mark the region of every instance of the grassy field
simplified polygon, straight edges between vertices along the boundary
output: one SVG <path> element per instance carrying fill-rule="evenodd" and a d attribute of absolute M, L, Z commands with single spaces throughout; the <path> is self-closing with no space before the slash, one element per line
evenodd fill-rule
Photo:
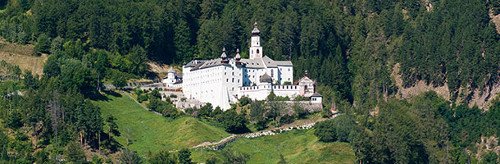
<path fill-rule="evenodd" d="M 294 131 L 272 136 L 268 136 L 254 139 L 240 139 L 228 145 L 225 150 L 242 152 L 249 155 L 249 163 L 277 163 L 280 159 L 280 154 L 282 154 L 287 162 L 292 163 L 348 163 L 350 164 L 355 162 L 355 156 L 351 146 L 347 143 L 342 143 L 338 142 L 332 143 L 326 143 L 318 142 L 318 139 L 313 135 L 314 130 L 301 130 L 299 131 Z M 198 162 L 203 162 L 212 156 L 220 157 L 220 151 L 195 150 L 193 153 L 193 159 Z"/>
<path fill-rule="evenodd" d="M 41 75 L 43 72 L 43 66 L 47 59 L 47 55 L 37 56 L 33 56 L 34 52 L 33 45 L 21 45 L 7 42 L 0 37 L 0 60 L 4 60 L 8 63 L 18 65 L 23 71 L 26 70 L 30 71 L 35 74 Z"/>
<path fill-rule="evenodd" d="M 121 136 L 117 138 L 118 142 L 132 150 L 137 151 L 141 156 L 145 156 L 149 151 L 154 152 L 161 150 L 178 150 L 181 148 L 188 148 L 207 141 L 217 141 L 230 135 L 222 129 L 214 127 L 190 117 L 184 117 L 173 120 L 166 119 L 162 116 L 147 111 L 129 97 L 124 95 L 116 97 L 109 95 L 105 96 L 110 100 L 104 101 L 94 101 L 95 104 L 101 107 L 101 111 L 104 118 L 107 118 L 107 116 L 112 115 L 117 118 L 117 122 Z"/>

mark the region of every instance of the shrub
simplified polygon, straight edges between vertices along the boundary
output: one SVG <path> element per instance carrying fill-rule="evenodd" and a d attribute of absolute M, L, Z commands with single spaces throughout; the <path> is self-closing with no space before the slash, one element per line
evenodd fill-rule
<path fill-rule="evenodd" d="M 82 163 L 86 161 L 84 151 L 82 148 L 78 143 L 74 142 L 70 142 L 66 147 L 65 152 L 64 150 L 65 157 L 68 162 L 78 163 Z"/>
<path fill-rule="evenodd" d="M 161 95 L 158 89 L 154 89 L 154 90 L 149 93 L 151 94 L 149 94 L 151 98 L 156 98 L 160 99 L 161 97 Z"/>
<path fill-rule="evenodd" d="M 162 112 L 162 114 L 164 117 L 171 118 L 175 118 L 180 115 L 179 114 L 179 113 L 175 107 L 171 104 L 167 104 Z"/>
<path fill-rule="evenodd" d="M 232 133 L 243 133 L 248 131 L 248 129 L 245 124 L 246 124 L 246 120 L 244 116 L 242 115 L 237 114 L 235 110 L 230 110 L 226 111 L 217 118 L 217 120 L 223 124 L 225 128 L 226 131 Z"/>
<path fill-rule="evenodd" d="M 153 155 L 152 155 L 148 161 L 149 163 L 154 164 L 175 164 L 176 162 L 176 161 L 172 154 L 168 153 L 170 152 L 163 150 L 158 153 Z"/>
<path fill-rule="evenodd" d="M 337 141 L 337 137 L 336 128 L 332 127 L 332 124 L 333 120 L 330 120 L 322 122 L 316 124 L 315 126 L 315 130 L 314 134 L 318 137 L 319 141 L 326 142 L 332 142 Z"/>
<path fill-rule="evenodd" d="M 45 34 L 43 33 L 39 35 L 37 39 L 37 43 L 36 43 L 34 48 L 36 52 L 43 53 L 47 53 L 51 51 L 49 51 L 51 44 L 50 38 Z"/>
<path fill-rule="evenodd" d="M 240 98 L 239 101 L 240 105 L 243 106 L 247 105 L 248 104 L 252 103 L 252 100 L 248 97 L 244 96 Z"/>
<path fill-rule="evenodd" d="M 308 113 L 300 104 L 296 103 L 294 103 L 294 105 L 292 107 L 293 110 L 295 115 L 298 119 L 302 119 L 306 117 Z"/>
<path fill-rule="evenodd" d="M 325 142 L 334 142 L 336 141 L 345 142 L 352 140 L 349 138 L 351 133 L 355 130 L 356 124 L 352 118 L 350 116 L 346 115 L 341 115 L 334 119 L 321 122 L 315 125 L 315 130 L 314 134 L 318 137 L 320 141 Z"/>
<path fill-rule="evenodd" d="M 179 164 L 190 164 L 192 163 L 191 158 L 191 152 L 189 151 L 190 150 L 185 148 L 180 150 L 178 156 L 178 160 Z"/>
<path fill-rule="evenodd" d="M 137 100 L 140 104 L 141 103 L 148 100 L 148 96 L 143 94 L 137 96 Z"/>

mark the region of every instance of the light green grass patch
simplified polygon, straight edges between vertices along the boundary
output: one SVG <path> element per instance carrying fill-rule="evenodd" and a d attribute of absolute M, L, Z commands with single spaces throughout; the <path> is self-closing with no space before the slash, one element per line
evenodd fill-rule
<path fill-rule="evenodd" d="M 108 101 L 94 101 L 94 104 L 100 107 L 104 119 L 111 115 L 115 117 L 121 134 L 116 140 L 125 147 L 138 152 L 141 156 L 145 156 L 149 152 L 157 152 L 160 150 L 178 150 L 182 148 L 188 148 L 207 141 L 214 142 L 230 135 L 222 129 L 214 127 L 190 117 L 182 117 L 174 120 L 170 120 L 162 116 L 146 110 L 129 97 L 125 95 L 118 97 L 107 95 Z"/>
<path fill-rule="evenodd" d="M 224 150 L 241 152 L 249 155 L 249 159 L 248 163 L 277 163 L 280 159 L 280 154 L 282 154 L 287 162 L 292 163 L 348 163 L 350 164 L 355 162 L 355 155 L 351 146 L 347 143 L 336 142 L 332 143 L 327 143 L 319 142 L 317 138 L 313 135 L 314 130 L 301 130 L 289 132 L 272 136 L 268 136 L 252 139 L 241 138 L 234 142 L 229 144 Z M 198 162 L 203 162 L 207 159 L 213 156 L 217 158 L 221 158 L 221 151 L 195 150 L 193 154 L 193 159 Z"/>

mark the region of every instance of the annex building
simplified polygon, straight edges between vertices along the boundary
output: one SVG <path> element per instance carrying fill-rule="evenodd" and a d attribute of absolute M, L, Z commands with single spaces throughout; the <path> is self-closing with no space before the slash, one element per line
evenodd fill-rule
<path fill-rule="evenodd" d="M 230 104 L 237 102 L 239 98 L 245 96 L 255 100 L 265 100 L 271 92 L 278 96 L 288 97 L 292 99 L 297 96 L 301 96 L 310 98 L 310 103 L 317 103 L 321 104 L 322 100 L 321 95 L 315 93 L 315 82 L 306 76 L 302 78 L 294 84 L 293 79 L 293 65 L 291 61 L 276 61 L 266 56 L 261 45 L 260 32 L 255 22 L 251 37 L 251 43 L 249 49 L 249 59 L 242 59 L 238 49 L 234 55 L 227 54 L 224 47 L 219 58 L 207 60 L 193 60 L 182 66 L 182 76 L 172 70 L 169 70 L 166 78 L 162 80 L 166 87 L 175 88 L 180 88 L 185 99 L 189 100 L 193 99 L 203 103 L 211 103 L 214 107 L 218 106 L 225 110 L 230 108 Z"/>

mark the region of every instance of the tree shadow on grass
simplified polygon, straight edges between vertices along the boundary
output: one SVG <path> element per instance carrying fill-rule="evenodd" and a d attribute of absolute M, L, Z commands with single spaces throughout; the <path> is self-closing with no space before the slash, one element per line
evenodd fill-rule
<path fill-rule="evenodd" d="M 110 95 L 114 97 L 122 97 L 122 95 L 114 91 L 110 90 L 103 90 L 105 91 L 101 92 L 105 94 L 101 94 L 102 93 L 97 92 L 91 94 L 87 94 L 87 97 L 92 100 L 95 101 L 107 101 L 111 100 L 105 95 Z"/>
<path fill-rule="evenodd" d="M 111 151 L 111 152 L 115 152 L 123 148 L 123 145 L 116 141 L 115 137 L 110 136 L 108 133 L 106 133 L 102 132 L 100 136 L 101 142 L 101 146 L 102 146 Z"/>
<path fill-rule="evenodd" d="M 116 92 L 112 90 L 108 90 L 104 91 L 105 94 L 110 95 L 114 97 L 122 97 L 122 95 L 117 92 Z"/>

